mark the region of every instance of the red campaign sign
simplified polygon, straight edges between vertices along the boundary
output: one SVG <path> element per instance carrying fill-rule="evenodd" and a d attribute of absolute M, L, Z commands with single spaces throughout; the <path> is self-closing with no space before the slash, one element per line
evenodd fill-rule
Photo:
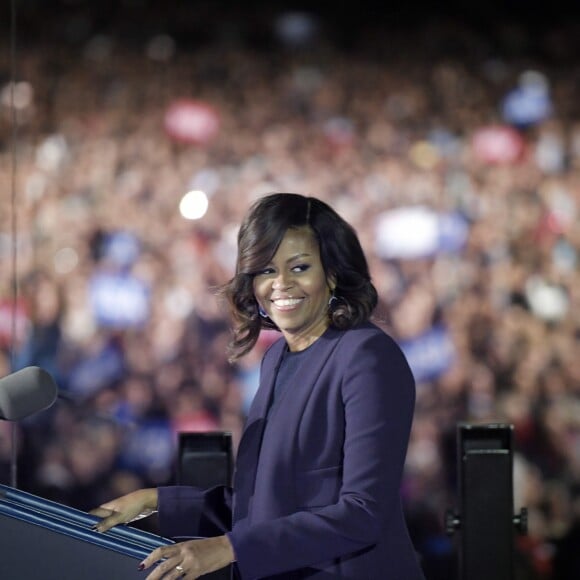
<path fill-rule="evenodd" d="M 511 164 L 517 162 L 522 158 L 525 148 L 525 144 L 521 135 L 513 128 L 506 126 L 496 125 L 498 126 L 491 126 L 480 129 L 474 134 L 472 141 L 472 147 L 476 157 L 483 162 L 491 164 Z"/>
<path fill-rule="evenodd" d="M 177 141 L 190 144 L 206 144 L 217 135 L 220 125 L 220 120 L 217 111 L 207 103 L 202 102 L 189 99 L 181 99 L 172 103 L 166 111 L 164 119 L 164 127 L 169 136 Z"/>

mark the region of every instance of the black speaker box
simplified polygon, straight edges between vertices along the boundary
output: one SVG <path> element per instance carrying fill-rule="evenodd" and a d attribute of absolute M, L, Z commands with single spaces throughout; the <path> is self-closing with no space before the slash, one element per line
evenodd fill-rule
<path fill-rule="evenodd" d="M 180 432 L 178 442 L 178 456 L 176 484 L 181 485 L 189 485 L 202 488 L 209 488 L 219 485 L 231 486 L 233 474 L 233 462 L 232 439 L 231 432 Z M 208 580 L 230 580 L 232 576 L 232 566 L 228 567 L 204 576 Z"/>
<path fill-rule="evenodd" d="M 508 425 L 496 424 L 486 425 L 461 425 L 458 430 L 458 455 L 460 479 L 461 523 L 460 580 L 512 580 L 514 576 L 514 544 L 512 427 Z"/>

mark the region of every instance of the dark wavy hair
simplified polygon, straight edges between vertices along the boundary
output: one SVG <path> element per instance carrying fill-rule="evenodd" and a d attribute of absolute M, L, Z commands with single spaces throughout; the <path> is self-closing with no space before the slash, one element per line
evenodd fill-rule
<path fill-rule="evenodd" d="M 270 263 L 288 229 L 309 226 L 314 233 L 319 246 L 322 265 L 327 276 L 331 276 L 336 280 L 335 299 L 329 309 L 329 323 L 338 329 L 349 329 L 369 319 L 377 303 L 377 292 L 371 281 L 367 261 L 354 228 L 341 217 L 328 205 L 319 199 L 292 193 L 274 193 L 261 198 L 253 204 L 241 225 L 238 235 L 238 252 L 235 275 L 228 283 L 221 287 L 219 293 L 227 299 L 234 319 L 233 337 L 229 345 L 229 360 L 233 362 L 248 352 L 254 347 L 262 328 L 278 329 L 271 320 L 260 316 L 253 289 L 253 281 L 256 274 Z"/>

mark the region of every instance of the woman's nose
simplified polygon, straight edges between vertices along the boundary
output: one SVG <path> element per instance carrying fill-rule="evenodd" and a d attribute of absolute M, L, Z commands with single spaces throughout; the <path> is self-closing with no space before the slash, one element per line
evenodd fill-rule
<path fill-rule="evenodd" d="M 291 286 L 291 277 L 286 273 L 281 273 L 276 276 L 273 282 L 273 288 L 277 290 L 285 289 Z"/>

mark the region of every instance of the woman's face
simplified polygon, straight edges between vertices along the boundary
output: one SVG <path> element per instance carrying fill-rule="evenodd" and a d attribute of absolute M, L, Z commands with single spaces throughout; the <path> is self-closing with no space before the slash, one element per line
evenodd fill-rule
<path fill-rule="evenodd" d="M 318 244 L 312 231 L 307 225 L 299 228 L 288 229 L 281 242 L 279 247 L 270 264 L 255 276 L 253 284 L 254 294 L 258 303 L 281 331 L 292 351 L 298 351 L 306 348 L 322 335 L 329 325 L 328 312 L 328 302 L 335 282 L 327 277 L 322 266 Z"/>

